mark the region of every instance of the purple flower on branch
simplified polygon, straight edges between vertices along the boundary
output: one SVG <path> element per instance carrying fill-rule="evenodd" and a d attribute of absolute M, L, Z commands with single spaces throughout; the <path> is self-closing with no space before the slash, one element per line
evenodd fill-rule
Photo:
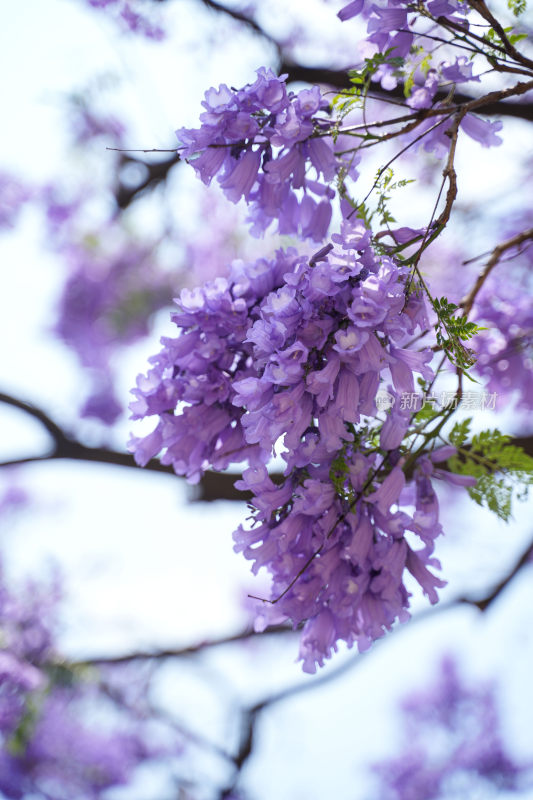
<path fill-rule="evenodd" d="M 434 505 L 430 474 L 419 502 L 424 504 L 424 520 L 401 509 L 405 479 L 397 452 L 413 413 L 398 407 L 381 423 L 381 453 L 370 447 L 362 417 L 377 414 L 374 394 L 390 369 L 398 386 L 412 388 L 414 371 L 431 380 L 430 352 L 416 353 L 401 346 L 427 318 L 419 298 L 404 295 L 408 268 L 374 252 L 368 232 L 358 222 L 345 219 L 332 247 L 327 246 L 311 259 L 279 251 L 274 261 L 234 266 L 228 281 L 220 280 L 192 292 L 183 292 L 174 321 L 182 329 L 177 339 L 167 339 L 147 378 L 139 378 L 132 410 L 135 418 L 152 414 L 160 417 L 155 431 L 143 440 L 132 438 L 131 447 L 139 464 L 163 451 L 162 460 L 195 482 L 206 468 L 223 469 L 231 463 L 249 462 L 237 487 L 252 491 L 255 513 L 250 530 L 240 527 L 235 533 L 235 548 L 253 562 L 253 573 L 265 566 L 272 578 L 271 599 L 278 613 L 298 624 L 307 621 L 301 650 L 305 670 L 312 671 L 341 641 L 364 648 L 408 615 L 409 595 L 402 580 L 406 570 L 412 574 L 433 603 L 443 582 L 432 574 L 432 541 L 441 531 Z M 264 469 L 275 449 L 280 447 L 287 465 L 282 485 L 275 487 Z M 424 548 L 415 551 L 403 537 L 408 529 L 420 538 Z"/>
<path fill-rule="evenodd" d="M 230 89 L 224 84 L 207 92 L 203 104 L 207 111 L 200 116 L 201 127 L 197 129 L 179 129 L 176 133 L 182 145 L 181 156 L 189 160 L 204 183 L 208 184 L 216 174 L 226 197 L 236 203 L 243 197 L 249 205 L 253 234 L 260 235 L 276 220 L 280 234 L 296 234 L 319 242 L 326 236 L 331 216 L 331 198 L 327 183 L 333 179 L 342 162 L 334 155 L 332 140 L 326 135 L 332 124 L 326 117 L 316 115 L 328 108 L 317 87 L 302 90 L 298 94 L 286 92 L 285 76 L 278 77 L 270 70 L 260 68 L 256 81 L 239 90 Z M 317 205 L 310 193 L 322 198 Z M 308 174 L 309 165 L 314 169 L 315 177 Z"/>

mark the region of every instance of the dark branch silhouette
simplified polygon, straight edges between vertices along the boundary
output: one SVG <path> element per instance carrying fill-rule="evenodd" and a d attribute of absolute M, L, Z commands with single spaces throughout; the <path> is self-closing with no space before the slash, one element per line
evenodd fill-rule
<path fill-rule="evenodd" d="M 232 635 L 207 640 L 183 647 L 163 649 L 140 650 L 131 653 L 114 656 L 97 656 L 70 663 L 74 666 L 93 665 L 99 666 L 124 664 L 139 661 L 162 660 L 193 655 L 211 649 L 234 643 L 241 642 L 264 635 L 269 636 L 281 634 L 293 634 L 298 630 L 286 625 L 277 625 L 268 628 L 260 634 L 250 628 Z"/>
<path fill-rule="evenodd" d="M 140 196 L 147 190 L 155 189 L 158 185 L 166 180 L 171 170 L 180 160 L 178 153 L 162 161 L 151 161 L 130 156 L 122 153 L 118 165 L 118 185 L 115 194 L 115 199 L 118 207 L 122 210 L 126 209 L 136 198 Z M 138 165 L 142 170 L 142 178 L 138 183 L 132 186 L 128 184 L 123 183 L 120 177 L 121 171 L 130 165 Z"/>
<path fill-rule="evenodd" d="M 301 693 L 319 688 L 325 684 L 334 681 L 354 668 L 376 651 L 377 647 L 381 646 L 389 639 L 379 639 L 368 652 L 355 654 L 338 667 L 307 682 L 289 686 L 267 697 L 250 707 L 242 711 L 240 743 L 234 759 L 236 771 L 230 784 L 220 792 L 220 800 L 231 796 L 237 785 L 242 768 L 253 752 L 257 724 L 261 713 L 266 709 L 277 703 Z M 525 565 L 530 562 L 533 556 L 533 542 L 530 542 L 522 554 L 498 584 L 483 597 L 476 599 L 464 596 L 436 605 L 416 614 L 412 619 L 410 624 L 422 621 L 438 613 L 442 613 L 462 604 L 474 605 L 483 613 L 487 610 Z M 389 635 L 397 635 L 401 632 L 409 629 L 409 625 L 399 625 Z"/>
<path fill-rule="evenodd" d="M 346 70 L 333 70 L 326 67 L 314 66 L 308 66 L 282 61 L 279 68 L 280 73 L 287 73 L 289 82 L 302 82 L 327 85 L 339 89 L 346 89 L 352 86 Z M 506 116 L 522 119 L 529 122 L 533 121 L 533 103 L 499 100 L 495 100 L 483 105 L 482 113 L 488 116 Z M 378 83 L 372 86 L 370 94 L 379 99 L 405 103 L 404 87 L 401 83 L 393 89 L 389 90 L 382 89 Z M 467 104 L 482 99 L 460 92 L 454 92 L 453 101 L 455 105 Z M 441 90 L 436 93 L 434 103 L 442 102 L 448 98 L 449 92 Z"/>
<path fill-rule="evenodd" d="M 123 664 L 139 661 L 162 661 L 172 658 L 179 658 L 194 655 L 215 648 L 266 636 L 274 636 L 292 634 L 298 630 L 286 625 L 274 625 L 262 632 L 246 629 L 231 635 L 202 641 L 183 647 L 145 650 L 141 650 L 114 656 L 98 656 L 71 662 L 70 666 L 94 665 L 98 666 Z M 415 614 L 409 624 L 421 621 L 429 616 L 442 613 L 460 605 L 470 605 L 484 613 L 495 602 L 524 566 L 533 561 L 533 539 L 527 545 L 523 551 L 499 581 L 482 595 L 477 597 L 462 595 L 445 602 L 441 602 Z M 408 629 L 409 625 L 400 625 L 393 629 L 395 633 Z M 280 698 L 293 690 L 285 690 L 274 696 Z M 331 672 L 319 678 L 315 679 L 314 683 L 327 679 Z M 302 685 L 298 684 L 295 690 L 303 691 Z M 266 701 L 262 701 L 258 706 L 263 706 Z M 375 642 L 370 653 L 376 648 Z M 337 675 L 336 670 L 331 671 Z M 357 658 L 362 657 L 358 653 Z"/>
<path fill-rule="evenodd" d="M 60 459 L 97 463 L 140 469 L 131 454 L 104 447 L 90 447 L 83 444 L 71 434 L 66 432 L 40 408 L 0 391 L 0 402 L 18 409 L 40 422 L 51 436 L 53 441 L 51 449 L 46 453 L 18 458 L 0 462 L 0 468 Z M 207 470 L 198 485 L 190 486 L 190 501 L 207 502 L 218 500 L 249 501 L 253 494 L 235 489 L 234 483 L 242 476 L 238 473 L 219 473 Z M 529 455 L 533 456 L 533 436 L 512 437 L 509 444 L 520 447 Z M 151 459 L 143 469 L 176 476 L 171 465 L 163 465 L 158 459 Z M 285 476 L 279 472 L 273 472 L 270 476 L 275 483 L 281 483 Z M 446 464 L 440 464 L 440 468 L 446 468 Z"/>

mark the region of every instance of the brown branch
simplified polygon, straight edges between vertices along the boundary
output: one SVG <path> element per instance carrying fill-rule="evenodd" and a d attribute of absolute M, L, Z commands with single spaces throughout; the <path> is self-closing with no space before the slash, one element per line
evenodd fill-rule
<path fill-rule="evenodd" d="M 529 70 L 533 70 L 533 62 L 522 54 L 510 42 L 503 27 L 490 11 L 483 0 L 469 0 L 470 6 L 476 10 L 491 26 L 498 35 L 502 44 L 504 51 L 516 61 L 524 66 Z"/>
<path fill-rule="evenodd" d="M 533 555 L 533 542 L 530 542 L 517 560 L 505 575 L 488 594 L 483 597 L 476 599 L 465 597 L 458 598 L 455 603 L 472 605 L 478 608 L 481 612 L 485 612 L 500 595 L 524 566 L 532 561 Z"/>
<path fill-rule="evenodd" d="M 444 228 L 449 220 L 454 202 L 457 196 L 457 175 L 454 166 L 458 135 L 459 126 L 467 111 L 460 110 L 456 114 L 453 123 L 445 133 L 450 139 L 450 147 L 447 162 L 442 174 L 445 180 L 448 180 L 448 188 L 444 208 L 437 220 L 436 227 L 440 229 Z"/>
<path fill-rule="evenodd" d="M 51 436 L 56 446 L 60 446 L 67 438 L 63 430 L 41 409 L 28 402 L 19 399 L 6 393 L 0 392 L 0 402 L 22 411 L 39 422 Z"/>
<path fill-rule="evenodd" d="M 493 92 L 486 96 L 478 98 L 456 91 L 452 99 L 457 106 L 473 103 L 483 103 L 483 113 L 489 116 L 502 116 L 513 117 L 533 122 L 533 103 L 505 102 L 505 96 L 494 97 L 495 93 L 500 96 L 501 92 Z M 305 66 L 288 62 L 282 62 L 279 69 L 280 73 L 288 73 L 289 82 L 299 81 L 314 84 L 324 84 L 340 90 L 352 87 L 346 70 L 332 70 L 325 67 L 317 67 Z M 384 101 L 399 101 L 405 105 L 405 97 L 403 84 L 399 84 L 394 90 L 384 90 L 378 85 L 372 86 L 372 94 Z M 449 92 L 442 90 L 436 93 L 434 101 L 436 103 L 445 101 L 449 96 Z"/>
<path fill-rule="evenodd" d="M 118 665 L 140 661 L 155 661 L 185 657 L 199 653 L 205 650 L 267 636 L 293 634 L 298 631 L 286 625 L 278 625 L 267 628 L 264 632 L 257 632 L 248 629 L 232 635 L 204 641 L 183 647 L 132 652 L 116 656 L 98 656 L 69 662 L 69 667 L 98 666 Z M 484 612 L 492 605 L 525 565 L 531 562 L 533 557 L 533 541 L 531 541 L 501 579 L 481 597 L 476 598 L 466 595 L 456 597 L 447 602 L 438 604 L 416 614 L 410 622 L 416 622 L 450 609 L 458 605 L 471 605 Z M 267 701 L 263 700 L 258 706 L 263 706 L 268 703 L 276 702 L 294 692 L 305 691 L 305 685 L 297 685 L 296 687 L 284 690 L 274 695 Z M 396 631 L 406 630 L 408 626 L 397 626 Z M 331 679 L 326 675 L 313 683 Z M 346 669 L 345 663 L 340 670 Z"/>
<path fill-rule="evenodd" d="M 513 247 L 517 246 L 528 240 L 533 240 L 533 228 L 530 228 L 496 246 L 493 250 L 491 256 L 483 269 L 479 274 L 471 290 L 460 303 L 465 317 L 469 314 L 476 298 L 484 283 L 492 270 L 499 262 L 502 256 L 505 252 Z"/>
<path fill-rule="evenodd" d="M 258 35 L 270 44 L 274 46 L 281 58 L 281 44 L 270 34 L 252 17 L 236 9 L 229 8 L 215 0 L 200 0 L 204 7 L 215 12 L 223 14 L 231 19 L 244 25 L 250 29 L 253 33 Z"/>
<path fill-rule="evenodd" d="M 7 460 L 0 462 L 0 468 L 43 462 L 61 459 L 120 466 L 129 468 L 140 469 L 131 454 L 102 447 L 90 447 L 86 446 L 67 433 L 40 408 L 5 393 L 0 393 L 0 401 L 18 409 L 39 421 L 52 436 L 54 443 L 52 449 L 47 453 Z M 247 501 L 253 497 L 251 491 L 242 492 L 234 488 L 234 482 L 242 477 L 239 473 L 219 473 L 208 470 L 204 474 L 199 484 L 191 487 L 191 501 L 208 502 L 221 499 Z M 176 476 L 171 465 L 162 465 L 159 460 L 153 458 L 142 469 Z M 513 437 L 509 444 L 521 447 L 529 455 L 533 456 L 533 436 Z M 278 471 L 269 475 L 275 483 L 281 483 L 285 476 Z M 446 464 L 437 465 L 445 470 Z"/>
<path fill-rule="evenodd" d="M 247 630 L 231 635 L 203 641 L 184 647 L 161 649 L 142 650 L 116 656 L 98 656 L 71 662 L 71 666 L 75 667 L 91 665 L 96 666 L 118 665 L 140 661 L 156 661 L 184 657 L 196 654 L 205 650 L 239 642 L 243 642 L 261 636 L 296 633 L 294 628 L 284 625 L 270 626 L 260 634 L 252 630 Z"/>
<path fill-rule="evenodd" d="M 338 666 L 312 679 L 290 685 L 264 698 L 241 712 L 241 723 L 240 740 L 236 753 L 232 756 L 224 750 L 221 754 L 235 765 L 235 771 L 227 786 L 220 790 L 219 798 L 227 798 L 233 796 L 243 768 L 253 752 L 258 722 L 263 711 L 289 698 L 318 689 L 338 679 L 357 667 L 386 643 L 388 637 L 410 629 L 409 625 L 399 625 L 387 637 L 374 643 L 372 649 L 363 654 L 356 653 Z M 247 631 L 232 636 L 173 650 L 168 650 L 133 653 L 124 656 L 88 660 L 81 662 L 73 662 L 70 666 L 101 665 L 111 665 L 147 659 L 162 659 L 185 656 L 203 651 L 207 648 L 237 642 L 270 634 L 293 633 L 292 629 L 282 626 L 269 628 L 263 633 Z M 411 624 L 423 621 L 461 605 L 470 605 L 476 607 L 482 613 L 486 612 L 525 565 L 529 563 L 533 555 L 533 542 L 530 542 L 523 552 L 500 581 L 482 597 L 476 599 L 466 596 L 457 597 L 446 603 L 439 604 L 417 614 L 411 619 Z M 201 746 L 211 746 L 212 743 L 202 739 Z"/>

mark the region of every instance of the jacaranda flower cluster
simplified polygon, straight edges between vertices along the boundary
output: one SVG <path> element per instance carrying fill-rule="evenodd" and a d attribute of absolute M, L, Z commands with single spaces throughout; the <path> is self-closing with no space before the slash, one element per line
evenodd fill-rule
<path fill-rule="evenodd" d="M 365 648 L 398 620 L 406 619 L 410 596 L 403 579 L 408 570 L 433 603 L 438 600 L 436 589 L 444 584 L 427 569 L 438 564 L 432 557 L 434 539 L 441 531 L 433 483 L 433 462 L 447 459 L 454 451 L 423 456 L 414 463 L 415 490 L 405 493 L 404 457 L 400 448 L 412 417 L 396 403 L 382 419 L 374 398 L 384 381 L 392 394 L 414 390 L 414 373 L 431 380 L 431 350 L 415 351 L 402 345 L 428 322 L 422 298 L 408 291 L 408 269 L 370 247 L 370 230 L 348 213 L 333 240 L 311 258 L 299 256 L 295 250 L 279 251 L 274 261 L 260 260 L 252 265 L 234 264 L 229 280 L 220 279 L 192 292 L 183 290 L 174 320 L 181 330 L 176 338 L 163 340 L 164 347 L 147 376 L 139 378 L 132 409 L 134 418 L 156 415 L 160 420 L 151 435 L 132 439 L 130 445 L 140 465 L 162 452 L 161 460 L 195 482 L 208 467 L 219 470 L 244 461 L 249 464 L 237 486 L 253 493 L 254 518 L 250 530 L 241 525 L 235 534 L 235 549 L 253 561 L 253 572 L 265 566 L 273 580 L 269 602 L 296 626 L 304 624 L 300 654 L 306 671 L 314 671 L 340 640 Z M 275 451 L 281 452 L 286 464 L 282 485 L 274 485 L 265 468 Z M 417 548 L 407 530 L 417 537 L 423 548 Z"/>

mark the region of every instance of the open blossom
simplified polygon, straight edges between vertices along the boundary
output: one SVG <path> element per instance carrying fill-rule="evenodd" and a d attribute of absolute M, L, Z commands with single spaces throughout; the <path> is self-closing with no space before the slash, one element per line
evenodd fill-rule
<path fill-rule="evenodd" d="M 270 599 L 279 615 L 303 627 L 300 652 L 304 670 L 312 672 L 337 648 L 339 641 L 364 649 L 398 621 L 408 619 L 409 594 L 403 582 L 406 572 L 412 575 L 433 604 L 443 583 L 430 569 L 440 566 L 433 556 L 434 540 L 441 533 L 431 460 L 416 467 L 416 499 L 403 501 L 405 478 L 398 449 L 413 413 L 394 407 L 382 422 L 374 400 L 382 380 L 392 381 L 399 391 L 413 389 L 413 371 L 431 380 L 431 351 L 414 352 L 403 347 L 406 340 L 426 324 L 426 312 L 418 297 L 404 293 L 408 269 L 387 256 L 375 254 L 363 225 L 347 216 L 331 243 L 309 259 L 292 250 L 278 252 L 274 261 L 234 265 L 229 280 L 220 279 L 199 289 L 182 292 L 174 320 L 181 330 L 176 338 L 163 340 L 164 347 L 147 376 L 139 378 L 131 407 L 134 419 L 154 415 L 159 419 L 152 433 L 129 443 L 140 465 L 162 452 L 161 460 L 195 482 L 207 468 L 223 469 L 232 463 L 249 463 L 236 487 L 252 492 L 253 523 L 234 532 L 235 549 L 253 562 L 252 572 L 266 567 L 272 579 Z M 281 485 L 273 484 L 266 467 L 275 449 L 280 448 L 287 467 Z M 370 417 L 382 431 L 381 452 L 371 445 L 366 423 Z M 420 539 L 421 549 L 405 536 L 408 530 Z"/>
<path fill-rule="evenodd" d="M 226 198 L 235 203 L 244 198 L 249 205 L 252 234 L 261 235 L 273 221 L 277 221 L 279 233 L 298 235 L 321 242 L 327 233 L 331 217 L 331 200 L 334 195 L 329 185 L 343 161 L 334 156 L 332 140 L 327 135 L 332 123 L 321 113 L 327 106 L 316 86 L 296 93 L 288 92 L 284 75 L 278 78 L 270 69 L 260 68 L 254 82 L 237 91 L 224 85 L 206 92 L 203 104 L 206 111 L 200 115 L 201 127 L 197 129 L 180 128 L 176 133 L 182 145 L 180 152 L 182 157 L 190 160 L 202 181 L 208 185 L 216 175 Z M 350 174 L 355 177 L 355 159 L 349 165 Z"/>

